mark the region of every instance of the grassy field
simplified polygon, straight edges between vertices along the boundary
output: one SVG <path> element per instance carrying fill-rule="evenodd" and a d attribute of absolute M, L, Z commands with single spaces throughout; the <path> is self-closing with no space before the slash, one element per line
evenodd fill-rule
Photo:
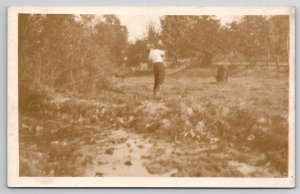
<path fill-rule="evenodd" d="M 20 176 L 177 176 L 210 177 L 287 177 L 288 148 L 288 74 L 276 72 L 255 72 L 250 70 L 235 75 L 229 78 L 229 82 L 224 84 L 217 84 L 212 76 L 215 73 L 210 70 L 192 69 L 181 73 L 166 77 L 161 99 L 152 99 L 153 76 L 145 76 L 128 78 L 123 82 L 114 79 L 114 89 L 101 92 L 98 96 L 91 98 L 75 97 L 48 92 L 44 97 L 36 97 L 36 102 L 30 107 L 36 111 L 20 112 Z"/>

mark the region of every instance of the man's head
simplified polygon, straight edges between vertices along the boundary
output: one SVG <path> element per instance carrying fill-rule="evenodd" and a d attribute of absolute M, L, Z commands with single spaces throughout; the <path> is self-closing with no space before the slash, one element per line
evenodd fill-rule
<path fill-rule="evenodd" d="M 159 40 L 156 44 L 155 42 L 154 48 L 157 49 L 164 49 L 162 41 L 163 40 Z"/>
<path fill-rule="evenodd" d="M 157 44 L 157 48 L 162 49 L 163 49 L 163 44 L 162 40 L 159 40 Z"/>

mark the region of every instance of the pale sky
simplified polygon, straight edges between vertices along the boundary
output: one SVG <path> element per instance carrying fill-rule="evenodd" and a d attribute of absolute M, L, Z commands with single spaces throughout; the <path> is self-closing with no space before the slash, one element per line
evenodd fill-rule
<path fill-rule="evenodd" d="M 145 37 L 147 29 L 147 24 L 151 23 L 158 29 L 156 30 L 160 30 L 160 15 L 150 15 L 152 16 L 146 15 L 120 15 L 122 16 L 118 16 L 121 22 L 121 24 L 126 26 L 128 30 L 128 32 L 129 38 L 128 36 L 129 41 L 134 41 L 137 39 Z M 227 23 L 238 20 L 242 17 L 240 16 L 223 15 L 225 16 L 218 15 L 220 16 L 216 16 L 216 18 L 221 20 L 221 24 L 225 25 Z"/>
<path fill-rule="evenodd" d="M 157 30 L 160 30 L 160 16 L 158 15 L 150 15 L 152 16 L 146 15 L 141 15 L 137 16 L 133 15 L 126 15 L 128 16 L 123 15 L 122 16 L 118 16 L 120 20 L 121 24 L 126 26 L 128 30 L 128 40 L 131 41 L 135 41 L 136 39 L 145 37 L 147 32 L 147 27 L 150 23 L 155 26 Z"/>

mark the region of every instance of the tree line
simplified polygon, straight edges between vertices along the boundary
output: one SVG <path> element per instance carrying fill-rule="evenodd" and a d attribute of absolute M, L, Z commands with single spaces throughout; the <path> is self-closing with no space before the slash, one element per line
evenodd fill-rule
<path fill-rule="evenodd" d="M 163 41 L 164 48 L 167 52 L 168 59 L 173 64 L 177 63 L 178 58 L 192 58 L 196 66 L 211 66 L 213 58 L 220 58 L 224 60 L 224 58 L 235 59 L 238 55 L 242 60 L 254 63 L 259 60 L 265 60 L 273 61 L 279 69 L 279 61 L 288 61 L 289 45 L 289 16 L 243 16 L 240 20 L 224 25 L 214 16 L 167 16 L 161 17 L 161 31 L 157 30 L 153 25 L 148 25 L 148 32 L 146 37 L 137 41 L 129 46 L 129 58 L 130 64 L 135 65 L 142 61 L 146 61 L 146 45 L 150 43 L 155 45 L 159 41 Z M 137 51 L 140 51 L 137 55 Z"/>
<path fill-rule="evenodd" d="M 26 86 L 41 87 L 46 86 L 50 88 L 61 89 L 71 92 L 78 93 L 92 93 L 109 87 L 109 82 L 108 78 L 113 69 L 118 67 L 122 61 L 124 53 L 127 47 L 127 28 L 121 24 L 118 18 L 113 15 L 108 15 L 98 18 L 93 15 L 71 15 L 53 14 L 49 15 L 35 14 L 19 14 L 19 26 L 18 30 L 19 40 L 19 83 Z"/>
<path fill-rule="evenodd" d="M 157 44 L 161 42 L 167 53 L 167 60 L 174 65 L 180 59 L 192 59 L 196 66 L 210 66 L 214 58 L 219 57 L 228 58 L 242 55 L 245 61 L 255 61 L 269 57 L 278 67 L 280 61 L 287 60 L 289 51 L 289 16 L 244 16 L 239 20 L 223 26 L 219 19 L 214 16 L 175 16 L 165 15 L 160 18 L 162 28 L 158 29 L 150 23 L 147 28 L 147 33 L 145 37 L 134 42 L 128 42 L 128 32 L 126 26 L 122 25 L 118 17 L 114 15 L 105 15 L 101 16 L 89 15 L 49 14 L 19 14 L 18 40 L 19 81 L 21 85 L 37 87 L 46 87 L 77 93 L 95 93 L 110 86 L 109 78 L 113 72 L 124 67 L 128 69 L 138 65 L 143 62 L 147 62 L 148 50 L 147 44 Z"/>

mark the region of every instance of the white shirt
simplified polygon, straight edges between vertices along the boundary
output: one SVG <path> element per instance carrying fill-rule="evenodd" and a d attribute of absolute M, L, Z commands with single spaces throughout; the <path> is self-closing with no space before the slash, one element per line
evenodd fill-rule
<path fill-rule="evenodd" d="M 148 59 L 152 61 L 153 63 L 162 62 L 163 62 L 163 60 L 165 53 L 163 50 L 157 49 L 152 49 L 149 54 Z"/>

